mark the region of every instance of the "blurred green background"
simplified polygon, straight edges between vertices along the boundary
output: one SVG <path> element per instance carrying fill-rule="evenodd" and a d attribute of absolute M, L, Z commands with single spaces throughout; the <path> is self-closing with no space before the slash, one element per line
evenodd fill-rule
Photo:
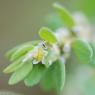
<path fill-rule="evenodd" d="M 95 20 L 95 1 L 93 0 L 0 0 L 0 90 L 8 90 L 22 93 L 28 95 L 50 95 L 50 93 L 47 93 L 43 91 L 37 86 L 36 86 L 33 88 L 29 88 L 25 87 L 23 83 L 21 83 L 17 85 L 13 86 L 9 86 L 7 82 L 8 82 L 9 75 L 4 75 L 2 72 L 2 71 L 9 63 L 7 59 L 5 57 L 5 53 L 11 48 L 24 42 L 30 41 L 39 38 L 37 33 L 40 28 L 41 27 L 45 25 L 45 16 L 54 11 L 55 11 L 52 6 L 52 5 L 54 2 L 58 2 L 63 5 L 72 12 L 79 11 L 81 12 L 82 11 L 88 18 L 91 24 L 94 26 Z M 73 94 L 68 93 L 64 95 L 79 95 L 73 93 Z M 65 92 L 68 91 L 68 85 L 65 91 Z M 71 88 L 73 88 L 72 86 L 74 85 L 70 84 L 69 84 Z M 83 94 L 79 94 L 80 95 L 85 95 Z M 74 90 L 70 91 L 73 92 L 73 91 Z M 52 93 L 51 95 L 53 95 Z"/>

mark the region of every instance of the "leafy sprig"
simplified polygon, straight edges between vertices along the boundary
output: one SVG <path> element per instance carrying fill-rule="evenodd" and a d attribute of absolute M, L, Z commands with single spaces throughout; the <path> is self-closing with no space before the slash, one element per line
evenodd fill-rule
<path fill-rule="evenodd" d="M 24 81 L 25 85 L 31 87 L 39 83 L 40 83 L 42 88 L 48 90 L 52 90 L 50 89 L 55 88 L 57 92 L 61 92 L 64 86 L 66 77 L 66 73 L 65 65 L 67 58 L 69 58 L 71 53 L 73 53 L 74 57 L 81 63 L 86 63 L 95 62 L 93 61 L 94 59 L 94 49 L 90 43 L 83 40 L 79 37 L 77 35 L 78 35 L 76 31 L 73 31 L 73 27 L 77 26 L 76 25 L 75 21 L 71 14 L 63 7 L 58 4 L 54 4 L 54 6 L 63 22 L 66 25 L 62 27 L 66 27 L 69 32 L 69 34 L 67 35 L 63 35 L 64 33 L 61 34 L 61 32 L 55 32 L 50 29 L 46 27 L 41 28 L 39 32 L 39 37 L 40 35 L 41 40 L 28 42 L 22 45 L 16 47 L 11 50 L 6 54 L 9 59 L 12 63 L 8 67 L 4 69 L 4 73 L 13 73 L 9 80 L 9 84 L 12 85 L 16 84 L 21 81 Z M 60 39 L 60 35 L 63 36 L 62 41 L 63 39 L 63 43 L 59 44 L 58 40 Z M 75 35 L 71 35 L 73 32 Z M 64 32 L 63 30 L 62 32 Z M 69 51 L 68 49 L 69 47 Z"/>

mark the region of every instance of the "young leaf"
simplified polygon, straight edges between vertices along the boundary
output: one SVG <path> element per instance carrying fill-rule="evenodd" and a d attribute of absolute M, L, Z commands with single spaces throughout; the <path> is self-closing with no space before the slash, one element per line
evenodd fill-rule
<path fill-rule="evenodd" d="M 79 39 L 75 39 L 75 41 L 74 39 L 71 45 L 72 45 L 72 51 L 75 56 L 78 60 L 79 61 L 82 63 L 89 63 L 91 61 L 93 54 L 93 53 L 92 49 L 88 43 L 84 41 Z"/>
<path fill-rule="evenodd" d="M 3 72 L 6 73 L 10 73 L 15 71 L 24 65 L 24 63 L 22 63 L 22 58 L 19 59 L 13 63 L 9 65 L 9 66 L 5 68 Z"/>
<path fill-rule="evenodd" d="M 65 64 L 62 60 L 58 60 L 53 64 L 54 66 L 53 78 L 55 85 L 56 89 L 58 92 L 62 91 L 64 86 L 65 80 Z"/>
<path fill-rule="evenodd" d="M 10 60 L 10 58 L 15 51 L 20 47 L 18 46 L 10 50 L 6 53 L 6 58 L 7 56 Z"/>
<path fill-rule="evenodd" d="M 52 44 L 57 42 L 57 40 L 55 36 L 52 32 L 52 31 L 47 28 L 44 27 L 40 29 L 39 34 L 42 39 Z"/>
<path fill-rule="evenodd" d="M 65 23 L 67 27 L 71 29 L 75 26 L 75 22 L 73 18 L 70 14 L 65 8 L 60 5 L 56 3 L 54 3 L 54 6 L 58 12 L 61 18 L 64 23 L 64 25 Z"/>
<path fill-rule="evenodd" d="M 41 86 L 44 90 L 49 91 L 53 88 L 54 88 L 54 82 L 52 74 L 53 72 L 53 66 L 52 65 L 48 68 L 47 69 L 43 77 L 41 82 Z"/>
<path fill-rule="evenodd" d="M 42 81 L 41 85 L 45 90 L 49 90 L 53 88 L 57 88 L 55 89 L 59 92 L 62 91 L 63 87 L 64 87 L 65 79 L 65 64 L 61 61 L 63 60 L 58 60 L 55 62 L 50 66 L 45 74 L 45 75 Z"/>
<path fill-rule="evenodd" d="M 25 64 L 20 68 L 15 71 L 12 75 L 9 80 L 9 84 L 12 85 L 13 85 L 19 82 L 25 78 L 30 72 L 32 69 L 32 63 L 29 63 Z"/>
<path fill-rule="evenodd" d="M 33 41 L 27 42 L 21 45 L 17 46 L 6 53 L 6 55 L 10 60 L 12 56 L 18 49 L 25 47 L 26 46 L 32 45 L 30 46 L 35 46 L 41 41 L 37 40 L 39 41 Z"/>
<path fill-rule="evenodd" d="M 33 70 L 31 71 L 25 79 L 24 82 L 26 86 L 33 86 L 39 83 L 44 73 L 46 68 L 40 64 L 35 65 L 33 66 Z"/>
<path fill-rule="evenodd" d="M 33 49 L 35 47 L 32 45 L 27 45 L 25 46 L 19 47 L 12 55 L 10 59 L 12 61 L 13 61 L 23 56 L 29 51 Z"/>

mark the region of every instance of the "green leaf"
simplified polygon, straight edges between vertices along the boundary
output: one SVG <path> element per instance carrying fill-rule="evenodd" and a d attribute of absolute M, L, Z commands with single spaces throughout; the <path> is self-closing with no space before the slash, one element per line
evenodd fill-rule
<path fill-rule="evenodd" d="M 10 50 L 6 53 L 6 58 L 7 56 L 10 60 L 10 58 L 15 51 L 20 47 L 18 46 Z"/>
<path fill-rule="evenodd" d="M 93 52 L 92 61 L 91 59 L 90 63 L 94 68 L 95 66 L 95 44 L 93 43 L 94 44 L 90 44 L 93 51 Z"/>
<path fill-rule="evenodd" d="M 12 61 L 13 61 L 23 56 L 29 51 L 33 49 L 35 47 L 32 45 L 27 45 L 25 46 L 19 47 L 12 55 L 10 59 Z"/>
<path fill-rule="evenodd" d="M 57 42 L 57 40 L 55 36 L 52 32 L 52 31 L 45 27 L 44 27 L 40 29 L 39 34 L 42 39 L 52 44 Z"/>
<path fill-rule="evenodd" d="M 72 28 L 75 26 L 75 22 L 73 18 L 70 14 L 65 8 L 60 5 L 56 3 L 54 3 L 54 6 L 58 12 L 61 18 L 64 23 L 64 25 L 65 23 L 67 27 L 71 29 Z"/>
<path fill-rule="evenodd" d="M 32 63 L 28 63 L 26 64 L 25 64 L 20 68 L 15 71 L 12 75 L 9 80 L 9 84 L 12 85 L 13 85 L 19 82 L 25 78 L 31 71 L 33 66 L 32 67 Z"/>
<path fill-rule="evenodd" d="M 63 27 L 63 23 L 64 24 L 62 20 L 61 20 L 59 15 L 56 13 L 51 13 L 53 14 L 49 14 L 46 18 L 47 25 L 49 28 L 53 30 L 54 33 L 58 28 Z"/>
<path fill-rule="evenodd" d="M 64 86 L 65 80 L 65 64 L 62 60 L 58 60 L 54 63 L 54 67 L 53 78 L 55 85 L 56 89 L 58 92 L 62 91 Z"/>
<path fill-rule="evenodd" d="M 47 90 L 45 91 L 50 91 L 53 87 L 54 89 L 54 83 L 52 74 L 53 70 L 53 66 L 52 65 L 48 68 L 47 69 L 42 79 L 41 84 L 42 89 Z"/>
<path fill-rule="evenodd" d="M 24 65 L 24 63 L 22 63 L 22 58 L 21 58 L 17 60 L 4 69 L 4 71 L 2 72 L 6 73 L 10 73 L 15 71 Z"/>
<path fill-rule="evenodd" d="M 84 41 L 79 39 L 75 39 L 74 41 L 73 39 L 72 46 L 72 51 L 75 56 L 79 62 L 80 61 L 82 63 L 89 63 L 91 61 L 93 54 L 93 53 L 92 49 L 88 43 Z"/>
<path fill-rule="evenodd" d="M 62 91 L 64 86 L 65 80 L 65 65 L 62 60 L 58 60 L 52 64 L 48 69 L 42 81 L 41 85 L 45 90 L 49 90 L 53 88 L 55 88 L 57 91 L 58 92 Z"/>
<path fill-rule="evenodd" d="M 24 82 L 26 86 L 33 86 L 39 83 L 44 73 L 46 68 L 42 65 L 40 64 L 36 64 L 38 65 L 34 65 L 33 68 L 33 69 L 25 79 Z"/>
<path fill-rule="evenodd" d="M 6 55 L 10 60 L 11 58 L 15 52 L 24 47 L 26 47 L 31 45 L 32 46 L 30 47 L 35 46 L 41 41 L 37 40 L 39 41 L 33 41 L 27 42 L 21 45 L 17 46 L 6 53 Z"/>

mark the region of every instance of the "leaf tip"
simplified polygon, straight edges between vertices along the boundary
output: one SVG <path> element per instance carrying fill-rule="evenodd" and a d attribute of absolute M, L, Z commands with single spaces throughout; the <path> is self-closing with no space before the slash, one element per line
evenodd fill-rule
<path fill-rule="evenodd" d="M 39 36 L 44 40 L 47 42 L 51 43 L 52 44 L 57 42 L 57 40 L 55 36 L 52 31 L 51 29 L 50 31 L 50 29 L 46 27 L 42 27 L 39 32 Z"/>
<path fill-rule="evenodd" d="M 9 85 L 15 85 L 17 83 L 15 83 L 10 80 L 8 82 Z"/>
<path fill-rule="evenodd" d="M 3 73 L 7 74 L 11 72 L 10 71 L 8 67 L 6 67 L 3 71 Z"/>
<path fill-rule="evenodd" d="M 60 4 L 57 2 L 53 4 L 53 7 L 56 9 L 63 9 L 64 7 Z"/>

